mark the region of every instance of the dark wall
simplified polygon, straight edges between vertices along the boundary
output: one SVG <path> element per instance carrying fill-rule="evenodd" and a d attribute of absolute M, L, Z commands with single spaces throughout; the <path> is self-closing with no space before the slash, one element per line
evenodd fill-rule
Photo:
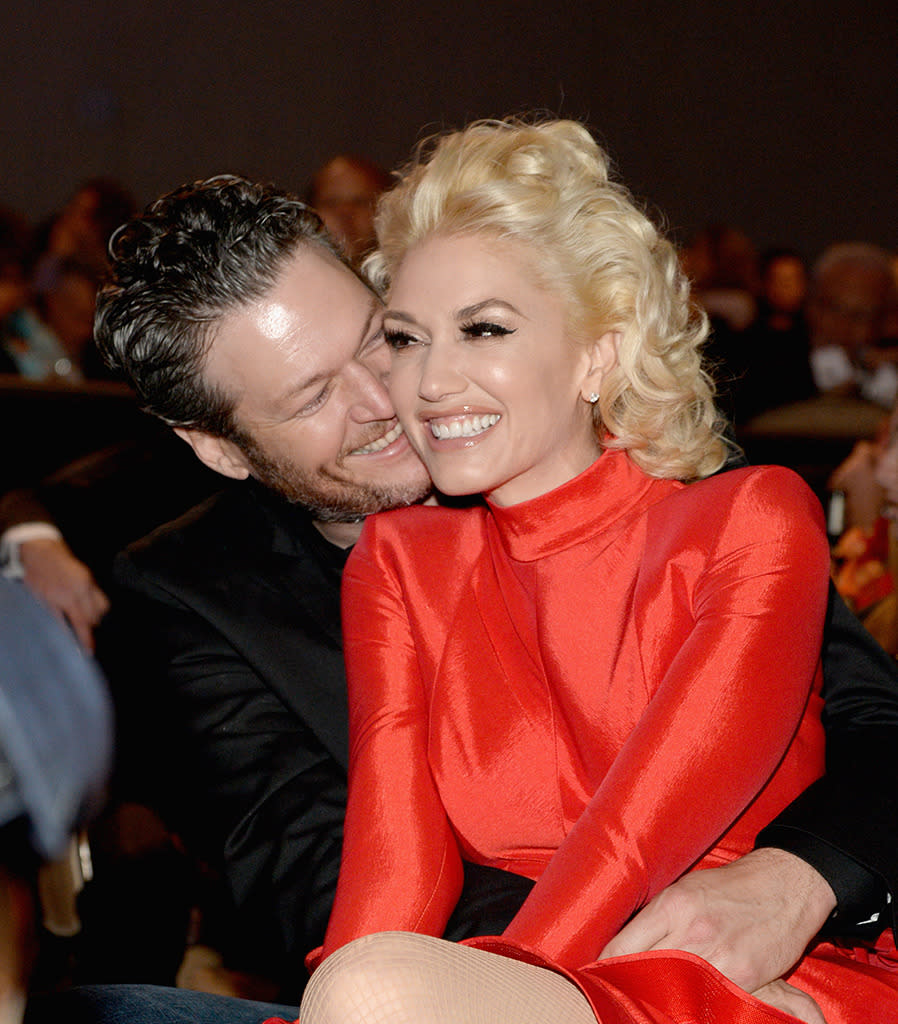
<path fill-rule="evenodd" d="M 717 218 L 742 225 L 759 245 L 789 242 L 812 256 L 830 239 L 863 238 L 896 247 L 896 23 L 894 2 L 674 3 L 501 3 L 472 0 L 422 3 L 349 0 L 328 3 L 143 0 L 92 0 L 91 4 L 45 0 L 39 3 L 6 3 L 0 17 L 3 170 L 0 200 L 37 219 L 51 212 L 84 176 L 106 172 L 130 184 L 142 202 L 184 180 L 237 170 L 300 189 L 314 166 L 337 151 L 355 148 L 391 165 L 403 158 L 422 130 L 536 108 L 586 119 L 606 143 L 627 183 L 663 211 L 680 234 Z"/>

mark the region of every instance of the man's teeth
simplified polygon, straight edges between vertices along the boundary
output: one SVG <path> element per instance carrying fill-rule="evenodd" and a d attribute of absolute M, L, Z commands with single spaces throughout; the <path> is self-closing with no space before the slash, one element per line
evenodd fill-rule
<path fill-rule="evenodd" d="M 430 428 L 434 437 L 438 439 L 444 439 L 473 436 L 483 432 L 497 423 L 501 417 L 496 414 L 478 415 L 463 419 L 455 419 L 448 423 L 444 422 L 430 421 Z"/>
<path fill-rule="evenodd" d="M 382 450 L 391 444 L 401 436 L 403 432 L 401 425 L 397 423 L 395 427 L 378 439 L 354 451 L 353 454 L 370 454 Z"/>

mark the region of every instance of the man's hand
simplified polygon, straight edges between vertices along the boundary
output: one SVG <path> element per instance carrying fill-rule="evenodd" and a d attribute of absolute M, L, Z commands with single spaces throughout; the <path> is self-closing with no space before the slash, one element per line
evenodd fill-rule
<path fill-rule="evenodd" d="M 601 958 L 661 949 L 675 949 L 695 953 L 710 963 L 740 987 L 764 1000 L 763 988 L 778 980 L 796 963 L 837 904 L 831 886 L 811 866 L 793 854 L 772 848 L 760 848 L 723 867 L 691 872 L 663 891 L 626 925 L 601 953 Z M 767 994 L 780 999 L 788 986 L 776 985 Z M 798 1017 L 814 1023 L 814 1017 Z"/>
<path fill-rule="evenodd" d="M 777 980 L 757 990 L 752 993 L 756 998 L 778 1009 L 790 1014 L 806 1024 L 826 1024 L 826 1021 L 817 1003 L 810 996 L 781 980 Z"/>
<path fill-rule="evenodd" d="M 87 566 L 77 559 L 65 542 L 60 539 L 41 538 L 23 541 L 19 548 L 19 556 L 24 572 L 24 583 L 59 616 L 70 624 L 82 646 L 89 651 L 94 650 L 93 630 L 108 610 L 109 604 L 107 597 L 97 584 Z"/>

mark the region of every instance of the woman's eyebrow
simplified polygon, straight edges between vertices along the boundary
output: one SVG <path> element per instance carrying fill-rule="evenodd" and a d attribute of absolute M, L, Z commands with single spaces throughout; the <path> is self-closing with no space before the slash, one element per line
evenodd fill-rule
<path fill-rule="evenodd" d="M 417 325 L 418 323 L 417 319 L 412 315 L 400 310 L 386 309 L 384 312 L 384 320 L 392 319 L 411 324 Z"/>
<path fill-rule="evenodd" d="M 512 303 L 497 297 L 491 297 L 474 304 L 464 307 L 456 311 L 455 316 L 456 320 L 466 320 L 478 314 L 487 308 L 501 307 L 519 316 L 529 319 L 516 307 Z"/>

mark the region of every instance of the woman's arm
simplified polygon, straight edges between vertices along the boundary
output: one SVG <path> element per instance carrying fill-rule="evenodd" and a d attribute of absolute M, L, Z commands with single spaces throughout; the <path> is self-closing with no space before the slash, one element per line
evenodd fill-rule
<path fill-rule="evenodd" d="M 372 555 L 374 523 L 370 522 L 350 559 L 343 577 L 344 641 L 349 691 L 350 751 L 350 785 L 337 896 L 325 939 L 324 956 L 357 936 L 387 929 L 409 930 L 440 936 L 461 892 L 463 872 L 460 854 L 428 766 L 426 743 L 427 718 L 417 661 L 398 579 Z"/>

